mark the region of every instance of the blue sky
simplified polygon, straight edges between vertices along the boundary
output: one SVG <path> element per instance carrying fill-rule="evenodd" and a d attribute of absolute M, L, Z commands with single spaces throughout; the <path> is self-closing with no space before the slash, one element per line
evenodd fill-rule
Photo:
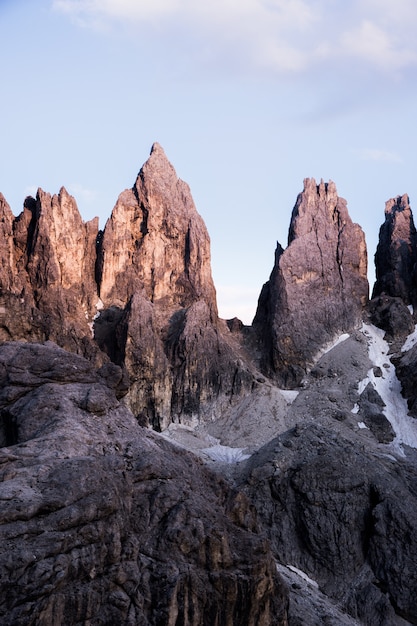
<path fill-rule="evenodd" d="M 262 284 L 269 278 L 277 239 L 285 246 L 292 208 L 306 177 L 335 181 L 339 194 L 347 200 L 351 217 L 365 229 L 372 278 L 373 257 L 387 199 L 406 192 L 417 206 L 416 145 L 417 79 L 417 3 L 413 0 L 216 0 L 206 3 L 184 0 L 0 0 L 1 92 L 0 104 L 1 142 L 0 188 L 15 214 L 20 213 L 25 196 L 36 192 L 37 186 L 55 194 L 63 184 L 75 197 L 85 220 L 98 214 L 103 228 L 121 190 L 131 187 L 155 140 L 162 145 L 180 177 L 190 185 L 196 206 L 206 223 L 212 240 L 212 264 L 221 317 L 238 316 L 250 324 Z"/>

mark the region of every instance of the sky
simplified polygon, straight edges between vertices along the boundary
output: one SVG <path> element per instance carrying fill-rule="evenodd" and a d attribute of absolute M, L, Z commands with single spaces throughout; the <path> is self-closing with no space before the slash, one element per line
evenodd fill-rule
<path fill-rule="evenodd" d="M 36 194 L 37 187 L 54 194 L 63 186 L 74 196 L 85 221 L 98 214 L 102 229 L 121 191 L 132 186 L 155 141 L 160 142 L 179 177 L 189 183 L 197 209 L 204 219 L 211 238 L 212 266 L 221 318 L 239 317 L 249 324 L 254 315 L 260 290 L 272 270 L 277 240 L 285 247 L 292 209 L 306 177 L 335 181 L 339 195 L 346 198 L 350 215 L 366 231 L 371 283 L 374 279 L 373 260 L 386 200 L 406 193 L 417 207 L 416 145 L 417 131 L 417 2 L 413 0 L 213 0 L 201 3 L 194 0 L 0 0 L 0 122 L 1 128 L 0 189 L 16 215 L 21 212 L 25 196 Z"/>

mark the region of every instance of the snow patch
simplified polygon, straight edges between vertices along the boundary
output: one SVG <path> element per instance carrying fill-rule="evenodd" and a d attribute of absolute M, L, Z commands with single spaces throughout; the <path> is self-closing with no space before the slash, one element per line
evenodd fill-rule
<path fill-rule="evenodd" d="M 386 405 L 382 411 L 390 422 L 396 434 L 394 445 L 398 452 L 403 453 L 401 443 L 417 449 L 417 421 L 409 416 L 407 403 L 401 393 L 401 384 L 396 375 L 395 369 L 388 356 L 389 347 L 384 338 L 384 331 L 372 325 L 363 324 L 361 331 L 368 339 L 369 358 L 375 364 L 373 365 L 382 369 L 382 376 L 375 376 L 373 369 L 369 369 L 367 378 L 359 384 L 358 390 L 360 394 L 370 381 Z"/>
<path fill-rule="evenodd" d="M 401 352 L 405 352 L 409 350 L 416 344 L 417 340 L 417 324 L 414 331 L 410 334 L 408 336 L 405 341 L 405 342 L 401 348 Z"/>
<path fill-rule="evenodd" d="M 243 453 L 244 448 L 234 448 L 217 444 L 213 446 L 208 448 L 202 449 L 202 452 L 208 455 L 212 460 L 225 463 L 236 463 L 248 459 L 251 455 Z"/>
<path fill-rule="evenodd" d="M 359 412 L 359 408 L 360 408 L 358 404 L 356 403 L 355 402 L 353 409 L 352 407 L 351 413 L 356 414 Z"/>
<path fill-rule="evenodd" d="M 100 298 L 99 298 L 95 306 L 95 307 L 97 311 L 101 311 L 104 307 L 104 304 Z"/>
<path fill-rule="evenodd" d="M 292 404 L 295 400 L 299 394 L 299 391 L 293 390 L 279 390 L 281 394 L 287 403 L 288 404 Z"/>
<path fill-rule="evenodd" d="M 366 429 L 368 428 L 364 422 L 358 422 L 358 425 L 359 429 Z"/>
<path fill-rule="evenodd" d="M 334 341 L 333 341 L 329 343 L 322 347 L 314 358 L 314 362 L 317 362 L 321 357 L 329 352 L 339 344 L 346 340 L 350 337 L 350 335 L 346 333 L 339 335 Z"/>
<path fill-rule="evenodd" d="M 299 569 L 291 565 L 287 565 L 288 569 L 295 573 L 312 586 L 318 589 L 319 587 L 318 583 L 309 577 L 306 573 Z"/>
<path fill-rule="evenodd" d="M 412 316 L 414 312 L 413 305 L 409 304 L 407 308 L 408 308 L 411 314 Z"/>

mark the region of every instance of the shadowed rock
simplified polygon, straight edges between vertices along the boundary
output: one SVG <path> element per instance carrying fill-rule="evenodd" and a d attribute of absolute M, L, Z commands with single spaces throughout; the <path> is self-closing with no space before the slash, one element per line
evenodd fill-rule
<path fill-rule="evenodd" d="M 306 423 L 278 437 L 247 461 L 241 484 L 257 508 L 259 516 L 279 561 L 297 567 L 318 583 L 320 588 L 361 623 L 373 626 L 403 624 L 401 618 L 417 624 L 417 600 L 415 594 L 417 579 L 414 563 L 417 556 L 417 539 L 413 530 L 417 521 L 416 480 L 415 458 L 397 459 L 384 454 L 368 456 L 361 447 L 325 428 Z"/>
<path fill-rule="evenodd" d="M 261 365 L 266 374 L 274 378 L 281 384 L 291 387 L 299 383 L 306 369 L 322 346 L 331 341 L 339 333 L 349 331 L 358 325 L 368 294 L 366 245 L 363 232 L 357 224 L 353 224 L 348 214 L 345 200 L 338 197 L 334 182 L 316 184 L 315 179 L 305 179 L 303 192 L 299 195 L 293 211 L 289 231 L 288 246 L 285 251 L 278 243 L 275 258 L 275 264 L 269 280 L 262 289 L 253 325 L 259 338 L 261 350 Z"/>
<path fill-rule="evenodd" d="M 117 378 L 117 372 L 95 372 L 90 363 L 53 345 L 7 343 L 0 346 L 0 373 L 3 385 L 0 400 L 0 435 L 3 439 L 0 454 L 0 621 L 3 626 L 65 624 L 139 624 L 146 626 L 181 624 L 192 626 L 243 624 L 250 626 L 286 626 L 286 592 L 265 539 L 259 534 L 254 513 L 244 495 L 230 490 L 222 479 L 205 469 L 196 458 L 139 426 L 129 410 L 120 404 L 106 381 Z"/>
<path fill-rule="evenodd" d="M 408 196 L 404 195 L 388 200 L 385 206 L 385 223 L 380 227 L 378 247 L 375 256 L 376 278 L 372 296 L 373 298 L 381 294 L 401 298 L 405 304 L 416 306 L 417 302 L 416 268 L 417 254 L 417 237 Z"/>

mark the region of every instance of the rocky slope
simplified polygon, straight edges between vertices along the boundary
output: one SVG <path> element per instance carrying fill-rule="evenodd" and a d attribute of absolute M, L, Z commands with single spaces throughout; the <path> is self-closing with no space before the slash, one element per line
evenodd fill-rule
<path fill-rule="evenodd" d="M 286 625 L 286 592 L 265 539 L 260 534 L 253 510 L 244 495 L 234 492 L 195 458 L 139 426 L 130 412 L 118 402 L 114 391 L 123 375 L 117 366 L 106 366 L 97 372 L 87 360 L 63 351 L 53 344 L 29 344 L 14 342 L 0 346 L 2 443 L 0 497 L 1 542 L 0 563 L 0 620 L 3 625 L 98 624 L 183 624 L 199 626 L 217 624 Z"/>
<path fill-rule="evenodd" d="M 331 625 L 404 626 L 417 623 L 415 562 L 417 558 L 416 421 L 417 340 L 413 322 L 415 230 L 407 196 L 388 201 L 377 254 L 377 283 L 370 304 L 366 276 L 367 255 L 363 233 L 349 218 L 345 201 L 337 196 L 335 185 L 307 179 L 292 213 L 286 250 L 278 244 L 272 275 L 262 290 L 253 327 L 219 319 L 210 267 L 210 240 L 186 184 L 179 179 L 160 146 L 155 144 L 132 189 L 122 192 L 102 233 L 96 221 L 83 223 L 74 199 L 63 189 L 54 197 L 39 190 L 36 199 L 27 197 L 22 214 L 14 217 L 4 198 L 0 197 L 0 530 L 0 623 L 16 625 L 63 623 L 72 625 L 141 624 L 152 626 L 308 626 Z"/>

